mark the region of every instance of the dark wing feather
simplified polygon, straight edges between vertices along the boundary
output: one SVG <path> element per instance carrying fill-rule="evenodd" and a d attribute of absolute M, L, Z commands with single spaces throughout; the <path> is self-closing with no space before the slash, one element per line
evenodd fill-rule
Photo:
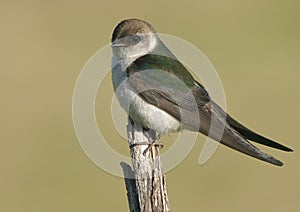
<path fill-rule="evenodd" d="M 203 86 L 196 82 L 192 76 L 179 61 L 171 58 L 159 55 L 153 55 L 149 54 L 140 58 L 130 65 L 127 69 L 129 80 L 139 93 L 140 96 L 149 103 L 167 112 L 178 120 L 183 124 L 184 128 L 195 131 L 199 131 L 199 107 L 209 103 L 210 98 Z M 178 72 L 173 70 L 181 70 Z"/>
<path fill-rule="evenodd" d="M 143 99 L 149 103 L 165 111 L 182 122 L 183 128 L 200 132 L 220 142 L 229 147 L 246 154 L 264 161 L 281 166 L 282 162 L 271 156 L 264 153 L 248 142 L 245 138 L 253 138 L 253 134 L 245 133 L 245 129 L 228 115 L 215 103 L 211 100 L 207 92 L 203 86 L 196 82 L 184 66 L 177 60 L 172 58 L 159 55 L 150 55 L 150 54 L 139 58 L 130 65 L 127 69 L 129 80 Z M 272 143 L 271 147 L 279 147 Z M 266 145 L 271 144 L 260 142 Z M 213 130 L 210 129 L 212 125 Z M 257 138 L 255 141 L 259 142 Z"/>
<path fill-rule="evenodd" d="M 235 120 L 230 116 L 228 114 L 227 119 L 228 123 L 236 130 L 247 139 L 267 146 L 285 151 L 293 151 L 293 150 L 283 145 L 271 140 L 260 135 L 247 128 Z"/>
<path fill-rule="evenodd" d="M 283 145 L 264 137 L 258 134 L 246 127 L 241 124 L 233 118 L 228 114 L 227 113 L 226 120 L 229 125 L 242 135 L 245 138 L 250 140 L 267 146 L 285 151 L 293 151 L 293 150 Z M 221 107 L 219 107 L 216 103 L 212 101 L 212 103 L 217 110 L 219 111 L 223 111 Z"/>

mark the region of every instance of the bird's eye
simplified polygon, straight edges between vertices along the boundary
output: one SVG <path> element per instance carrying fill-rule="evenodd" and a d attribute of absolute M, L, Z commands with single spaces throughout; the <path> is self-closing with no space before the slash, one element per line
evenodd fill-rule
<path fill-rule="evenodd" d="M 137 35 L 133 35 L 132 37 L 131 35 L 131 38 L 134 43 L 138 43 L 141 39 L 141 36 Z"/>

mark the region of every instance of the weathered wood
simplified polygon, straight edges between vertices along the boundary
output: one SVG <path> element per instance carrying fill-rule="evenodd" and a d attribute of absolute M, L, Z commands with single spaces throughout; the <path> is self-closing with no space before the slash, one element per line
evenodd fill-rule
<path fill-rule="evenodd" d="M 167 194 L 166 179 L 163 173 L 160 158 L 159 146 L 155 145 L 149 145 L 149 143 L 158 143 L 156 133 L 150 131 L 145 131 L 138 125 L 129 119 L 127 129 L 128 136 L 128 140 L 130 147 L 130 152 L 132 160 L 133 168 L 135 175 L 135 181 L 139 199 L 140 211 L 143 212 L 147 212 L 151 211 L 158 212 L 166 212 L 170 211 L 170 208 Z"/>
<path fill-rule="evenodd" d="M 132 171 L 131 166 L 124 162 L 120 162 L 122 163 L 120 164 L 123 170 L 124 177 L 127 192 L 127 196 L 130 212 L 140 212 L 140 208 L 139 204 L 138 193 L 136 187 L 136 182 L 133 170 Z"/>

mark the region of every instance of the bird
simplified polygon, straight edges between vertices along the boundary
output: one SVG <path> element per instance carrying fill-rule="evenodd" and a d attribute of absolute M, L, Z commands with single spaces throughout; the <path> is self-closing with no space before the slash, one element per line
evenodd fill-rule
<path fill-rule="evenodd" d="M 170 134 L 184 130 L 188 130 L 201 133 L 228 147 L 255 158 L 279 166 L 283 166 L 282 162 L 274 157 L 265 153 L 252 144 L 250 141 L 288 152 L 293 151 L 292 149 L 265 137 L 253 131 L 237 121 L 220 107 L 210 96 L 205 87 L 196 80 L 189 71 L 176 57 L 162 41 L 151 24 L 143 20 L 131 18 L 123 20 L 114 28 L 111 39 L 112 57 L 112 81 L 114 90 L 121 107 L 123 107 L 133 121 L 145 129 L 152 129 L 159 135 Z"/>

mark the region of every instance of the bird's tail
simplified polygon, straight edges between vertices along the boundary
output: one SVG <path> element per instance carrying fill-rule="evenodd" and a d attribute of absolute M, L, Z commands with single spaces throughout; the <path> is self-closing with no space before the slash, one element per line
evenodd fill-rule
<path fill-rule="evenodd" d="M 250 143 L 247 139 L 264 145 L 285 151 L 294 151 L 287 147 L 269 139 L 262 136 L 252 131 L 236 121 L 230 116 L 223 111 L 221 107 L 219 107 L 216 103 L 212 101 L 212 109 L 213 113 L 215 113 L 217 117 L 226 117 L 226 119 L 224 124 L 225 126 L 223 134 L 220 140 L 221 143 L 225 145 L 238 151 L 261 160 L 271 163 L 275 165 L 282 166 L 283 164 L 282 162 L 270 155 L 266 154 Z"/>
<path fill-rule="evenodd" d="M 223 136 L 221 140 L 221 143 L 231 148 L 248 155 L 256 158 L 270 163 L 278 166 L 282 166 L 283 164 L 281 161 L 275 158 L 274 157 L 263 152 L 251 144 L 236 131 L 225 126 L 225 130 Z"/>
<path fill-rule="evenodd" d="M 245 138 L 250 140 L 267 146 L 285 151 L 293 151 L 293 150 L 287 147 L 269 139 L 262 136 L 258 134 L 247 128 L 238 122 L 228 115 L 227 116 L 227 121 L 230 125 L 232 127 L 237 131 Z"/>

